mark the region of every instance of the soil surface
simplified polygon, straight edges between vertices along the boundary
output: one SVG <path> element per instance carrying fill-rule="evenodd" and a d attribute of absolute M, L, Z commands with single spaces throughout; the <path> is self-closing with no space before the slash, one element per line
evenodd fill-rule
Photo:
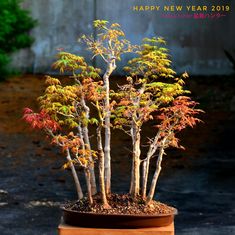
<path fill-rule="evenodd" d="M 108 200 L 110 208 L 105 210 L 103 206 L 102 207 L 101 194 L 100 196 L 99 194 L 94 196 L 94 205 L 90 206 L 88 202 L 87 198 L 85 198 L 81 200 L 74 203 L 69 203 L 64 207 L 67 209 L 80 212 L 89 212 L 101 214 L 109 214 L 138 215 L 148 215 L 167 214 L 171 214 L 175 212 L 175 208 L 169 206 L 163 203 L 158 202 L 154 200 L 148 205 L 146 206 L 144 201 L 140 198 L 137 198 L 134 202 L 133 200 L 130 196 L 129 194 L 112 194 L 112 195 L 108 197 Z"/>
<path fill-rule="evenodd" d="M 188 129 L 181 133 L 181 144 L 187 149 L 183 151 L 169 148 L 163 162 L 163 168 L 157 187 L 156 200 L 173 206 L 178 209 L 179 214 L 175 217 L 176 235 L 222 235 L 235 234 L 235 202 L 234 198 L 235 190 L 234 184 L 235 180 L 235 146 L 234 142 L 235 124 L 235 77 L 198 77 L 189 79 L 189 88 L 193 91 L 192 96 L 198 100 L 206 112 L 201 118 L 205 121 L 193 129 Z M 25 75 L 20 77 L 15 77 L 4 82 L 0 83 L 0 235 L 56 235 L 58 226 L 62 213 L 59 207 L 67 201 L 76 200 L 76 193 L 70 171 L 63 170 L 64 157 L 59 150 L 48 144 L 41 132 L 33 132 L 22 120 L 22 109 L 27 106 L 34 109 L 38 106 L 35 98 L 42 94 L 44 81 L 42 76 Z M 112 136 L 112 191 L 116 193 L 128 193 L 131 166 L 130 161 L 130 138 L 117 130 Z M 152 124 L 143 127 L 143 137 L 153 132 Z M 83 172 L 78 174 L 84 184 Z M 150 169 L 154 170 L 154 163 Z"/>

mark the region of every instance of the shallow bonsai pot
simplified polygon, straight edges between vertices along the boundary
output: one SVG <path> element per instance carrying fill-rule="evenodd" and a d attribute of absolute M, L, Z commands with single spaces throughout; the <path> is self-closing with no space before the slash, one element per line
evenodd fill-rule
<path fill-rule="evenodd" d="M 174 217 L 177 213 L 177 208 L 170 214 L 143 215 L 139 215 L 109 214 L 100 214 L 89 212 L 80 212 L 66 209 L 62 206 L 63 214 L 63 223 L 74 226 L 94 228 L 141 228 L 158 227 L 162 227 L 167 226 L 173 223 Z"/>

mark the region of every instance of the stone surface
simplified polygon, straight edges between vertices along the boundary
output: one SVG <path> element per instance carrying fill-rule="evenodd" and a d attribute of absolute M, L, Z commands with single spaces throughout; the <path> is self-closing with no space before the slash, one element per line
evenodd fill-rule
<path fill-rule="evenodd" d="M 174 224 L 172 223 L 171 225 L 163 227 L 150 228 L 132 229 L 112 229 L 92 228 L 81 228 L 77 227 L 69 226 L 65 224 L 60 224 L 58 228 L 59 232 L 59 235 L 108 235 L 124 235 L 122 234 L 129 235 L 174 235 Z"/>

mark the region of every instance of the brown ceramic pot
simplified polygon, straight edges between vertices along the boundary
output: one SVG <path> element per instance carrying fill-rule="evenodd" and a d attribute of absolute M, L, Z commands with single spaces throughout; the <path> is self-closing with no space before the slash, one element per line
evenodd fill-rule
<path fill-rule="evenodd" d="M 79 212 L 63 208 L 62 207 L 63 213 L 63 219 L 64 223 L 70 225 L 75 226 L 95 228 L 141 228 L 158 227 L 162 227 L 167 226 L 173 223 L 174 217 L 177 213 L 176 208 L 173 213 L 169 214 L 144 215 L 134 215 L 112 214 L 100 214 L 84 212 Z"/>

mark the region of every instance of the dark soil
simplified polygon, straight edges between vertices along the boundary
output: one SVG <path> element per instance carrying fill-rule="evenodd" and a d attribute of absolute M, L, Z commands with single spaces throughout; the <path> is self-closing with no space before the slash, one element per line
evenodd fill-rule
<path fill-rule="evenodd" d="M 167 214 L 171 214 L 175 212 L 175 208 L 169 206 L 163 203 L 153 200 L 149 205 L 145 205 L 145 203 L 141 198 L 141 197 L 138 198 L 134 201 L 129 194 L 113 194 L 108 198 L 109 204 L 111 208 L 109 209 L 105 209 L 102 205 L 101 196 L 98 194 L 94 196 L 94 203 L 91 207 L 88 202 L 87 198 L 71 203 L 69 203 L 64 207 L 67 209 L 80 212 L 90 212 L 100 214 L 114 214 L 133 215 L 131 214 L 138 215 L 150 215 Z"/>

